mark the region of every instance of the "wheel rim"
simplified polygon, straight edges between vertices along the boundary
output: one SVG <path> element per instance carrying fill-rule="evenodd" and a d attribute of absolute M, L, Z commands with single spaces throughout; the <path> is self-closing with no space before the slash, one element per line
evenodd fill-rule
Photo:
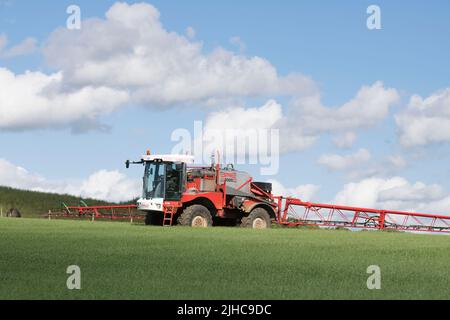
<path fill-rule="evenodd" d="M 207 221 L 205 218 L 200 216 L 197 216 L 193 218 L 191 226 L 194 227 L 201 227 L 206 228 L 208 226 Z"/>
<path fill-rule="evenodd" d="M 261 218 L 257 218 L 253 220 L 252 228 L 253 227 L 255 229 L 263 229 L 267 228 L 267 222 L 263 219 Z"/>

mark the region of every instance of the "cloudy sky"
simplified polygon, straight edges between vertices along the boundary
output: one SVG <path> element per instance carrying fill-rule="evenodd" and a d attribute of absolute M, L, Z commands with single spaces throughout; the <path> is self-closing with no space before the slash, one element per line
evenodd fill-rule
<path fill-rule="evenodd" d="M 287 1 L 281 6 L 275 1 L 163 1 L 118 3 L 104 0 L 75 2 L 81 9 L 81 30 L 68 30 L 66 26 L 68 1 L 47 1 L 0 0 L 0 185 L 43 191 L 60 192 L 111 200 L 126 200 L 140 193 L 141 168 L 125 170 L 123 163 L 125 159 L 137 159 L 149 148 L 156 153 L 169 153 L 176 143 L 171 140 L 172 132 L 180 127 L 193 132 L 195 121 L 202 121 L 206 128 L 241 128 L 278 129 L 280 134 L 280 170 L 273 176 L 261 176 L 258 164 L 240 167 L 253 173 L 256 179 L 273 181 L 276 192 L 309 200 L 398 209 L 450 213 L 450 41 L 450 3 L 446 1 L 376 1 L 381 10 L 382 30 L 369 30 L 366 24 L 368 7 L 373 1 Z"/>

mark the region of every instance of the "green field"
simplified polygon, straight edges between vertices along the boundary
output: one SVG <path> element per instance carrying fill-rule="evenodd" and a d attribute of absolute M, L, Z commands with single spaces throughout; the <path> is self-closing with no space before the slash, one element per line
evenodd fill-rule
<path fill-rule="evenodd" d="M 422 235 L 381 232 L 361 232 L 285 229 L 256 230 L 236 228 L 197 229 L 178 227 L 149 227 L 124 223 L 22 219 L 2 218 L 0 222 L 0 299 L 236 299 L 450 299 L 450 236 Z M 367 275 L 366 270 L 369 265 L 379 265 L 382 273 L 382 290 L 368 290 L 366 286 Z M 68 265 L 78 265 L 81 269 L 81 290 L 70 291 L 66 287 Z"/>

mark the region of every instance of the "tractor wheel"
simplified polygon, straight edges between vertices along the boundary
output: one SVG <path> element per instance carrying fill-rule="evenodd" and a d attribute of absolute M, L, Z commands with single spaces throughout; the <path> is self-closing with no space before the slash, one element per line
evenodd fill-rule
<path fill-rule="evenodd" d="M 177 220 L 178 224 L 183 226 L 200 227 L 204 227 L 204 228 L 212 226 L 212 217 L 210 212 L 205 206 L 201 205 L 191 205 L 183 210 L 183 213 L 179 216 Z"/>
<path fill-rule="evenodd" d="M 163 224 L 163 213 L 157 212 L 148 212 L 145 217 L 145 225 L 157 225 L 162 226 Z"/>
<path fill-rule="evenodd" d="M 266 209 L 258 207 L 260 208 L 256 208 L 251 211 L 248 217 L 243 217 L 241 222 L 241 226 L 243 227 L 257 229 L 263 229 L 270 228 L 271 224 L 271 219 Z"/>

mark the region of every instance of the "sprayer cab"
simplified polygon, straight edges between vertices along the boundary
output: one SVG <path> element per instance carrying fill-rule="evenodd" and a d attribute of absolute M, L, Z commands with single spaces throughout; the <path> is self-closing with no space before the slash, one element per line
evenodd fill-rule
<path fill-rule="evenodd" d="M 143 187 L 142 195 L 137 204 L 139 210 L 148 211 L 155 211 L 164 212 L 164 201 L 180 201 L 185 188 L 185 179 L 187 163 L 193 163 L 195 159 L 191 156 L 183 155 L 152 155 L 148 152 L 140 161 L 136 162 L 126 161 L 127 168 L 132 164 L 141 164 L 144 166 Z"/>

